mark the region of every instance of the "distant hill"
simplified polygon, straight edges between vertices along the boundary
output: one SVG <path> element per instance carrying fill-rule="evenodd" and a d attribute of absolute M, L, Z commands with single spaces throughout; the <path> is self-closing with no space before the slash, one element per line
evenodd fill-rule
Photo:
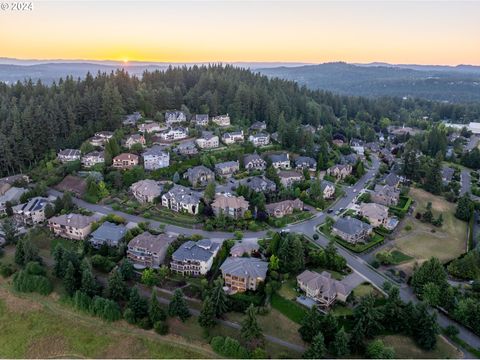
<path fill-rule="evenodd" d="M 47 84 L 70 75 L 76 78 L 83 78 L 88 72 L 95 74 L 100 71 L 109 73 L 118 69 L 124 69 L 133 75 L 139 76 L 145 71 L 163 70 L 171 66 L 189 66 L 205 64 L 208 63 L 176 63 L 154 62 L 146 62 L 134 61 L 126 63 L 108 60 L 104 61 L 80 60 L 47 60 L 27 59 L 29 60 L 0 57 L 0 82 L 12 83 L 18 81 L 22 81 L 30 78 L 34 81 L 40 80 Z M 252 69 L 276 67 L 284 67 L 305 65 L 305 63 L 263 62 L 237 62 L 229 64 L 239 67 Z"/>
<path fill-rule="evenodd" d="M 315 65 L 308 65 L 293 67 L 282 67 L 258 69 L 258 71 L 268 76 L 281 78 L 295 81 L 312 89 L 324 89 L 347 95 L 375 97 L 388 96 L 422 98 L 432 100 L 455 102 L 465 102 L 480 101 L 480 66 L 460 65 L 455 67 L 427 65 L 394 65 L 381 63 L 363 64 L 330 63 Z"/>

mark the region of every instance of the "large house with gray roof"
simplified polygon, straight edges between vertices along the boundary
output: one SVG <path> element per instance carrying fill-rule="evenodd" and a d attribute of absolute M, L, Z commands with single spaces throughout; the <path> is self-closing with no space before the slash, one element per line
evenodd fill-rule
<path fill-rule="evenodd" d="M 45 209 L 47 205 L 51 203 L 48 198 L 40 197 L 35 197 L 30 199 L 27 203 L 17 205 L 12 208 L 14 214 L 14 218 L 19 222 L 21 222 L 27 225 L 32 225 L 36 224 L 41 223 L 46 220 L 45 213 Z"/>
<path fill-rule="evenodd" d="M 168 126 L 179 123 L 186 122 L 187 120 L 186 114 L 182 111 L 175 110 L 171 111 L 166 111 L 165 116 L 165 121 Z"/>
<path fill-rule="evenodd" d="M 81 159 L 81 151 L 77 149 L 65 149 L 63 150 L 62 150 L 58 153 L 57 158 L 60 162 L 64 163 L 73 161 L 77 161 Z"/>
<path fill-rule="evenodd" d="M 106 221 L 105 221 L 94 231 L 90 235 L 90 242 L 94 248 L 99 248 L 104 244 L 110 247 L 117 247 L 126 234 L 127 230 L 125 226 L 121 224 L 116 224 Z"/>
<path fill-rule="evenodd" d="M 145 170 L 154 170 L 162 168 L 168 167 L 170 162 L 170 156 L 168 152 L 164 151 L 161 146 L 154 146 L 148 149 L 142 154 L 144 165 Z"/>
<path fill-rule="evenodd" d="M 333 279 L 330 273 L 325 271 L 319 273 L 309 270 L 305 270 L 304 272 L 297 276 L 297 283 L 299 288 L 304 291 L 307 297 L 313 300 L 323 309 L 329 309 L 337 300 L 345 302 L 352 289 L 349 289 L 345 284 L 340 281 Z"/>
<path fill-rule="evenodd" d="M 387 206 L 397 206 L 400 196 L 400 190 L 394 187 L 387 185 L 382 185 L 376 184 L 374 190 L 371 194 L 371 200 L 376 203 Z"/>
<path fill-rule="evenodd" d="M 7 203 L 10 203 L 11 205 L 15 205 L 19 202 L 22 195 L 26 192 L 27 192 L 27 189 L 15 187 L 10 187 L 4 194 L 0 195 L 0 216 L 6 213 Z"/>
<path fill-rule="evenodd" d="M 317 164 L 316 160 L 310 157 L 306 156 L 299 156 L 294 160 L 295 168 L 298 170 L 304 170 L 315 171 L 317 166 Z"/>
<path fill-rule="evenodd" d="M 169 191 L 162 195 L 162 206 L 176 212 L 185 212 L 194 215 L 198 214 L 200 201 L 201 197 L 201 193 L 192 190 L 188 188 L 181 185 L 174 185 Z"/>
<path fill-rule="evenodd" d="M 222 141 L 227 145 L 244 142 L 244 133 L 242 129 L 241 131 L 231 132 L 227 132 L 222 135 Z"/>
<path fill-rule="evenodd" d="M 249 203 L 245 200 L 243 196 L 238 197 L 231 195 L 217 194 L 211 206 L 215 216 L 225 215 L 234 219 L 242 219 L 245 213 L 249 207 Z"/>
<path fill-rule="evenodd" d="M 263 176 L 254 176 L 256 177 L 247 178 L 241 181 L 240 184 L 246 186 L 252 190 L 256 192 L 271 193 L 276 191 L 276 186 L 275 182 Z"/>
<path fill-rule="evenodd" d="M 251 171 L 257 170 L 261 170 L 262 171 L 266 169 L 267 164 L 265 160 L 258 155 L 259 154 L 253 153 L 255 154 L 249 154 L 244 156 L 243 160 L 244 168 Z"/>
<path fill-rule="evenodd" d="M 188 180 L 193 187 L 202 187 L 206 186 L 210 182 L 215 181 L 215 175 L 213 171 L 203 165 L 199 165 L 188 169 L 184 174 L 184 178 L 188 179 Z"/>
<path fill-rule="evenodd" d="M 147 231 L 145 231 L 134 238 L 128 243 L 127 252 L 127 257 L 133 264 L 136 269 L 153 268 L 159 268 L 165 259 L 168 247 L 176 238 L 176 236 L 164 234 L 154 235 Z"/>
<path fill-rule="evenodd" d="M 192 241 L 188 241 L 182 244 L 172 255 L 172 260 L 170 264 L 171 270 L 180 274 L 190 276 L 196 276 L 205 275 L 210 269 L 213 263 L 213 260 L 217 254 L 219 249 L 219 244 L 207 239 L 203 239 L 196 242 Z"/>
<path fill-rule="evenodd" d="M 226 178 L 231 177 L 234 173 L 239 171 L 240 167 L 239 161 L 226 161 L 228 162 L 224 162 L 216 164 L 215 165 L 215 173 L 220 176 Z"/>
<path fill-rule="evenodd" d="M 260 283 L 264 282 L 268 271 L 268 263 L 260 259 L 251 257 L 228 257 L 220 267 L 225 286 L 229 288 L 229 293 L 231 294 L 239 292 L 244 292 L 248 290 L 255 291 Z"/>
<path fill-rule="evenodd" d="M 269 158 L 271 162 L 273 167 L 276 169 L 290 169 L 291 167 L 289 155 L 288 153 L 281 153 L 279 154 L 273 154 L 269 155 Z"/>
<path fill-rule="evenodd" d="M 53 217 L 48 220 L 48 227 L 53 231 L 55 235 L 74 240 L 83 240 L 90 234 L 92 225 L 95 221 L 95 217 L 72 213 L 71 214 L 67 214 Z"/>
<path fill-rule="evenodd" d="M 149 179 L 141 180 L 135 183 L 130 186 L 130 190 L 135 198 L 141 203 L 150 203 L 154 201 L 158 196 L 160 196 L 163 189 L 163 186 L 157 181 Z"/>
<path fill-rule="evenodd" d="M 340 218 L 333 224 L 331 234 L 336 236 L 350 243 L 355 244 L 359 242 L 366 242 L 369 238 L 372 233 L 373 229 L 371 225 L 361 221 L 355 218 L 349 217 L 343 217 L 345 218 Z"/>
<path fill-rule="evenodd" d="M 209 120 L 209 115 L 207 114 L 196 114 L 194 117 L 193 122 L 195 125 L 200 126 L 208 126 Z"/>
<path fill-rule="evenodd" d="M 219 146 L 219 137 L 211 132 L 209 131 L 203 131 L 200 137 L 196 139 L 196 143 L 199 148 L 202 149 L 206 149 L 215 148 Z"/>

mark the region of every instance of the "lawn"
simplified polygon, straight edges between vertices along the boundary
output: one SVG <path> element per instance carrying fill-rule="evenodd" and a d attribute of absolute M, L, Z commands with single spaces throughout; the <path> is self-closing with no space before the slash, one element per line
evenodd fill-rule
<path fill-rule="evenodd" d="M 414 216 L 409 216 L 407 223 L 409 227 L 405 226 L 399 231 L 395 239 L 394 244 L 395 248 L 403 253 L 420 261 L 426 260 L 433 256 L 445 262 L 458 257 L 466 251 L 467 231 L 467 223 L 454 217 L 455 209 L 455 204 L 447 202 L 445 199 L 431 194 L 421 189 L 412 188 L 409 195 L 416 201 L 416 207 L 415 212 L 424 212 L 428 202 L 432 202 L 432 211 L 435 218 L 442 212 L 444 221 L 442 227 L 439 228 L 429 224 L 424 223 L 414 218 Z"/>
<path fill-rule="evenodd" d="M 437 345 L 435 349 L 431 351 L 425 351 L 419 348 L 410 337 L 399 335 L 389 335 L 380 338 L 384 341 L 385 345 L 393 347 L 395 351 L 396 358 L 415 359 L 442 359 L 455 358 L 457 359 L 462 358 L 462 353 L 456 350 L 456 348 L 439 335 Z"/>
<path fill-rule="evenodd" d="M 146 331 L 133 327 L 122 321 L 110 324 L 95 318 L 75 312 L 58 303 L 50 297 L 46 298 L 34 295 L 18 295 L 11 293 L 2 283 L 0 290 L 0 358 L 44 358 L 61 357 L 74 358 L 78 357 L 99 358 L 208 358 L 217 356 L 206 346 L 193 343 L 171 335 L 162 337 L 151 331 Z"/>
<path fill-rule="evenodd" d="M 273 308 L 277 310 L 284 315 L 289 319 L 298 324 L 300 324 L 307 313 L 309 311 L 301 305 L 291 300 L 286 299 L 278 294 L 273 294 L 271 300 L 271 304 Z"/>
<path fill-rule="evenodd" d="M 378 294 L 378 290 L 374 288 L 371 284 L 362 284 L 353 289 L 353 293 L 355 297 L 356 298 L 360 298 L 368 295 L 371 294 L 375 295 Z"/>

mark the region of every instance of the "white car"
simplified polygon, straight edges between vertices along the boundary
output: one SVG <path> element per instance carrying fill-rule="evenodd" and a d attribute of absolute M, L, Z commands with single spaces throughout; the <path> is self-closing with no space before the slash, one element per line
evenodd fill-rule
<path fill-rule="evenodd" d="M 356 193 L 357 191 L 357 189 L 354 189 L 353 192 Z"/>

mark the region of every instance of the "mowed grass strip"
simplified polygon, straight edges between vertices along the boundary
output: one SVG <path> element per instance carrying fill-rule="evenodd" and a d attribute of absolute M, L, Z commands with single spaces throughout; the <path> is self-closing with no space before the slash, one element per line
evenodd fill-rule
<path fill-rule="evenodd" d="M 435 349 L 430 351 L 426 351 L 419 348 L 411 338 L 403 335 L 388 335 L 381 338 L 386 346 L 392 346 L 395 350 L 395 357 L 402 359 L 461 359 L 463 354 L 447 341 L 444 337 L 440 336 L 437 339 L 437 345 Z"/>
<path fill-rule="evenodd" d="M 442 227 L 436 227 L 430 224 L 424 223 L 410 216 L 406 224 L 410 225 L 411 230 L 401 229 L 395 239 L 395 247 L 405 254 L 421 261 L 427 260 L 431 257 L 436 257 L 445 262 L 458 257 L 466 251 L 467 229 L 467 223 L 454 217 L 456 205 L 447 201 L 441 197 L 433 195 L 421 189 L 412 188 L 409 194 L 416 202 L 416 207 L 414 213 L 424 213 L 428 202 L 432 202 L 432 211 L 436 219 L 441 212 L 444 220 Z"/>

